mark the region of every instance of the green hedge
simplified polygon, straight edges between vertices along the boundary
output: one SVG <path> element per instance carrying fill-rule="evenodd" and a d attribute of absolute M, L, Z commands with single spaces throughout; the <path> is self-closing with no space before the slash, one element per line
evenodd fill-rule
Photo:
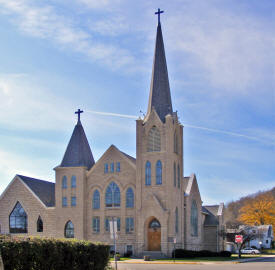
<path fill-rule="evenodd" d="M 86 241 L 60 239 L 34 238 L 16 238 L 0 237 L 0 251 L 3 261 L 5 270 L 85 270 L 102 270 L 106 268 L 109 260 L 109 246 L 100 243 L 96 244 Z"/>
<path fill-rule="evenodd" d="M 215 252 L 207 250 L 202 250 L 198 251 L 181 249 L 177 249 L 172 252 L 172 257 L 179 258 L 187 258 L 206 257 L 231 257 L 231 252 L 227 251 Z"/>

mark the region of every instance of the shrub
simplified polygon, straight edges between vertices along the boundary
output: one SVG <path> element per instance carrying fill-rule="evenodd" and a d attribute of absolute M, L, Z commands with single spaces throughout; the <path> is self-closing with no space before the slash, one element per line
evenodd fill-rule
<path fill-rule="evenodd" d="M 132 256 L 132 251 L 129 251 L 124 253 L 124 257 L 126 257 L 127 258 Z"/>
<path fill-rule="evenodd" d="M 187 258 L 206 257 L 219 257 L 217 256 L 224 257 L 229 257 L 231 256 L 231 252 L 227 251 L 215 252 L 207 250 L 196 251 L 190 250 L 181 249 L 177 249 L 172 252 L 172 256 L 173 258 L 175 254 L 175 258 Z"/>
<path fill-rule="evenodd" d="M 231 257 L 231 254 L 233 254 L 229 251 L 222 251 L 219 253 L 220 257 Z"/>
<path fill-rule="evenodd" d="M 41 270 L 64 270 L 62 269 L 71 270 L 99 270 L 103 269 L 107 266 L 109 258 L 109 246 L 102 244 L 95 244 L 88 241 L 69 240 L 61 239 L 35 238 L 16 238 L 0 237 L 0 251 L 1 252 L 5 270 L 20 270 L 24 269 Z"/>

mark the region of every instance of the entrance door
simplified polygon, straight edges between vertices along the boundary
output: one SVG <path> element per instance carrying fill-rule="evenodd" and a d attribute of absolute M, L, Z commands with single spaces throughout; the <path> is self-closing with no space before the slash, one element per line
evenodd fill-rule
<path fill-rule="evenodd" d="M 161 249 L 161 227 L 159 222 L 157 219 L 153 219 L 150 223 L 148 229 L 148 236 L 147 234 L 148 240 L 148 250 L 151 251 L 160 251 Z"/>

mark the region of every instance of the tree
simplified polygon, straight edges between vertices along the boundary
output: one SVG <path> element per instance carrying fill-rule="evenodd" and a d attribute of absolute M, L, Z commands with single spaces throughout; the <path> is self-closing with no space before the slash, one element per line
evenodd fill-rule
<path fill-rule="evenodd" d="M 240 259 L 241 257 L 241 251 L 247 242 L 254 239 L 259 236 L 258 234 L 254 232 L 253 227 L 249 226 L 239 226 L 239 228 L 235 229 L 227 229 L 225 233 L 225 238 L 226 236 L 227 241 L 231 242 L 235 242 L 235 236 L 237 235 L 241 235 L 243 236 L 243 240 L 242 243 L 237 244 L 238 250 L 238 255 Z"/>
<path fill-rule="evenodd" d="M 238 221 L 243 222 L 243 223 L 249 225 L 269 225 L 269 224 L 273 225 L 274 234 L 275 236 L 275 200 L 271 192 L 267 192 L 269 193 L 264 193 L 260 194 L 257 196 L 252 200 L 244 204 L 244 206 L 240 208 Z"/>

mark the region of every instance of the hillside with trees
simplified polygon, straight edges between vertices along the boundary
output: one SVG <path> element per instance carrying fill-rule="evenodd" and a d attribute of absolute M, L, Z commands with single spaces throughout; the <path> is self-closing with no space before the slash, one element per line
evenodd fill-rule
<path fill-rule="evenodd" d="M 262 225 L 273 224 L 274 236 L 275 234 L 275 186 L 273 189 L 265 191 L 261 191 L 257 193 L 243 197 L 236 201 L 231 202 L 226 205 L 225 214 L 225 221 L 227 228 L 236 228 L 240 225 Z"/>

